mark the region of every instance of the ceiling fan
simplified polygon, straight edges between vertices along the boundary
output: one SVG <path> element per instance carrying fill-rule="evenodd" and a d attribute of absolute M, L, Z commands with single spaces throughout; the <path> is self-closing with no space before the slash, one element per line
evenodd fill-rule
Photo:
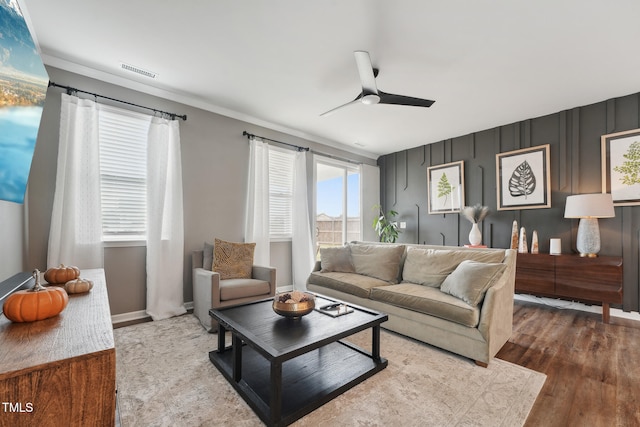
<path fill-rule="evenodd" d="M 424 107 L 429 107 L 436 101 L 388 93 L 378 90 L 376 84 L 375 79 L 378 74 L 378 69 L 373 68 L 368 51 L 355 51 L 354 54 L 362 86 L 362 91 L 354 100 L 325 112 L 319 116 L 324 116 L 334 112 L 339 109 L 358 103 L 367 105 L 380 104 L 387 104 L 411 106 Z"/>

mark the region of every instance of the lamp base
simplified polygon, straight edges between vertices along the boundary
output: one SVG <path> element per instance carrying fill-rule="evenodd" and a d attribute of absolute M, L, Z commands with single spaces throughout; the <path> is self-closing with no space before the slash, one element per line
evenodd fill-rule
<path fill-rule="evenodd" d="M 598 257 L 598 254 L 594 253 L 579 253 L 580 257 L 584 257 L 593 258 Z"/>
<path fill-rule="evenodd" d="M 597 257 L 597 254 L 600 250 L 600 235 L 598 222 L 598 218 L 581 218 L 579 224 L 576 243 L 576 247 L 581 257 L 591 257 L 589 258 Z"/>

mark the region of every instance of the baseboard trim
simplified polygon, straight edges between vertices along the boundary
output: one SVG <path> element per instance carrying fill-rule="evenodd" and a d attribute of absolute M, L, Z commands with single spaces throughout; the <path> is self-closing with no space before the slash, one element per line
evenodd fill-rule
<path fill-rule="evenodd" d="M 544 297 L 540 297 L 527 294 L 515 294 L 514 298 L 518 300 L 536 303 L 551 306 L 560 309 L 571 309 L 600 314 L 602 313 L 602 307 L 599 305 L 588 305 L 578 302 Z M 636 312 L 625 312 L 622 310 L 615 308 L 610 308 L 610 316 L 615 317 L 633 320 L 640 321 L 640 313 Z"/>
<path fill-rule="evenodd" d="M 117 314 L 111 316 L 112 324 L 115 325 L 121 323 L 134 321 L 145 320 L 150 318 L 150 317 L 145 310 L 139 310 L 139 311 Z M 194 305 L 193 301 L 184 304 L 185 309 L 188 311 L 192 311 Z"/>

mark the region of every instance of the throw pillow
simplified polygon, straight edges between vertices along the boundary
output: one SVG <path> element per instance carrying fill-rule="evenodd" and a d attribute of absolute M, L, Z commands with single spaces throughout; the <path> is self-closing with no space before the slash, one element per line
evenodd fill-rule
<path fill-rule="evenodd" d="M 216 238 L 214 242 L 214 250 L 213 271 L 219 273 L 221 280 L 241 278 L 251 278 L 255 243 L 236 243 L 220 240 Z"/>
<path fill-rule="evenodd" d="M 504 252 L 494 251 L 470 250 L 430 249 L 413 247 L 409 246 L 407 249 L 407 253 L 402 273 L 403 282 L 409 282 L 432 287 L 439 287 L 450 273 L 453 272 L 460 263 L 465 260 L 472 260 L 487 263 L 500 263 L 504 258 Z"/>
<path fill-rule="evenodd" d="M 380 279 L 389 282 L 393 284 L 397 284 L 400 270 L 400 265 L 405 249 L 404 245 L 378 245 L 350 244 L 351 258 L 356 273 Z"/>
<path fill-rule="evenodd" d="M 457 267 L 444 281 L 441 287 L 441 291 L 463 300 L 474 307 L 478 305 L 483 299 L 486 292 L 503 272 L 506 268 L 506 265 L 501 263 L 486 263 L 469 260 L 464 260 Z"/>
<path fill-rule="evenodd" d="M 211 271 L 213 267 L 213 245 L 209 243 L 205 242 L 204 244 L 203 255 L 203 268 L 207 270 Z"/>
<path fill-rule="evenodd" d="M 355 270 L 351 260 L 351 254 L 349 246 L 343 246 L 341 247 L 320 247 L 321 263 L 321 273 L 330 272 L 339 272 L 354 273 Z"/>

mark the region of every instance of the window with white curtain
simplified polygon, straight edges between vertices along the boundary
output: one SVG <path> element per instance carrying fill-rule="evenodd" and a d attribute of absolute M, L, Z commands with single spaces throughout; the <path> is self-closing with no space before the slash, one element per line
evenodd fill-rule
<path fill-rule="evenodd" d="M 100 173 L 103 241 L 123 241 L 146 240 L 146 189 L 147 137 L 151 116 L 100 104 L 99 119 Z"/>
<path fill-rule="evenodd" d="M 290 150 L 286 150 L 271 146 L 269 149 L 269 200 L 270 222 L 270 236 L 272 240 L 283 239 L 290 239 L 292 235 L 293 186 L 295 153 Z"/>

